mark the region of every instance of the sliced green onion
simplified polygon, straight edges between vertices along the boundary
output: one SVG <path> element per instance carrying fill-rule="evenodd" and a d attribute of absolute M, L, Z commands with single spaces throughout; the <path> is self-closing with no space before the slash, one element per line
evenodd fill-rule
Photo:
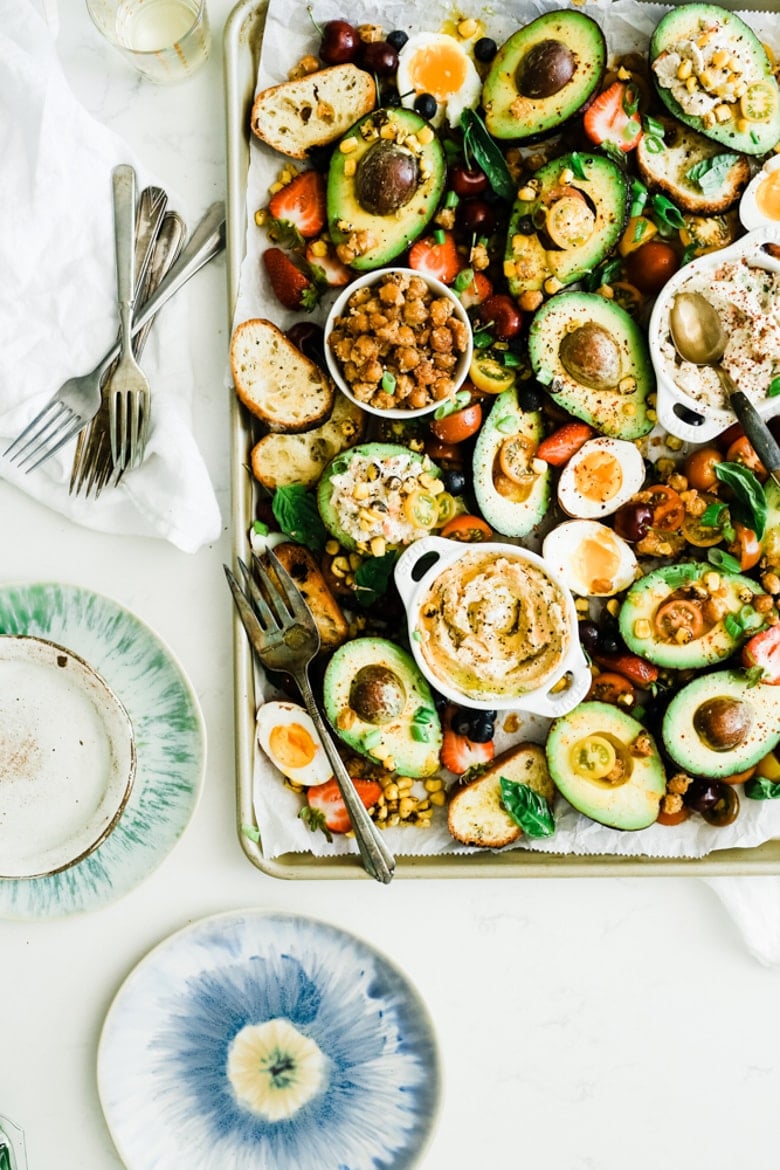
<path fill-rule="evenodd" d="M 382 376 L 381 385 L 382 390 L 388 393 L 392 393 L 396 386 L 396 377 L 391 371 L 385 371 Z"/>
<path fill-rule="evenodd" d="M 731 613 L 727 613 L 724 619 L 724 626 L 729 635 L 734 638 L 740 637 L 743 632 L 743 626 L 737 615 Z"/>
<path fill-rule="evenodd" d="M 445 400 L 439 405 L 434 413 L 434 418 L 438 420 L 444 418 L 453 413 L 463 408 L 469 404 L 471 397 L 470 391 L 463 389 Z"/>
<path fill-rule="evenodd" d="M 571 169 L 574 175 L 581 180 L 586 180 L 587 182 L 588 177 L 585 170 L 584 164 L 578 152 L 573 152 L 570 156 L 570 163 Z"/>
<path fill-rule="evenodd" d="M 453 190 L 449 190 L 447 193 L 444 204 L 445 208 L 450 209 L 457 207 L 459 200 L 458 194 Z"/>
<path fill-rule="evenodd" d="M 512 434 L 517 432 L 519 428 L 519 422 L 515 417 L 510 415 L 499 420 L 496 424 L 496 429 L 503 434 Z"/>
<path fill-rule="evenodd" d="M 729 573 L 739 573 L 741 570 L 741 565 L 732 555 L 719 548 L 708 548 L 707 558 L 708 562 L 717 568 Z"/>
<path fill-rule="evenodd" d="M 467 267 L 460 270 L 455 279 L 453 286 L 455 291 L 459 293 L 465 290 L 474 280 L 474 271 L 472 267 Z"/>
<path fill-rule="evenodd" d="M 440 246 L 444 244 L 446 240 L 446 235 L 444 230 L 438 227 L 433 234 L 435 243 Z"/>

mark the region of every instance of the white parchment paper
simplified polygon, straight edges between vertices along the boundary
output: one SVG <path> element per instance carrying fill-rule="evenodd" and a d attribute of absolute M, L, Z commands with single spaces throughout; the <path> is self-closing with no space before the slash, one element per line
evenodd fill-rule
<path fill-rule="evenodd" d="M 555 809 L 556 833 L 545 842 L 522 839 L 514 848 L 528 848 L 548 853 L 695 858 L 718 849 L 755 846 L 780 834 L 780 803 L 742 800 L 740 816 L 732 826 L 715 830 L 696 816 L 677 828 L 655 825 L 639 832 L 622 832 L 601 826 L 579 815 L 559 796 Z M 322 833 L 312 834 L 298 817 L 302 799 L 283 785 L 282 777 L 257 748 L 254 779 L 254 804 L 265 856 L 270 859 L 291 851 L 310 851 L 318 857 L 357 851 L 354 841 L 341 835 L 329 844 Z M 247 249 L 241 272 L 235 324 L 255 315 L 269 317 L 285 329 L 301 316 L 284 310 L 263 287 L 261 253 L 269 245 L 265 233 L 254 224 L 254 212 L 268 203 L 268 188 L 285 165 L 286 159 L 255 140 L 252 144 L 247 189 Z M 284 81 L 290 68 L 307 53 L 316 52 L 318 37 L 305 3 L 271 0 L 268 12 L 257 89 Z M 594 0 L 583 9 L 603 27 L 611 55 L 647 51 L 649 36 L 668 7 L 631 0 Z M 425 5 L 399 0 L 381 3 L 350 0 L 349 19 L 354 23 L 380 23 L 386 31 L 402 27 L 408 32 L 441 30 L 446 21 L 472 14 L 445 0 L 426 0 Z M 456 844 L 447 830 L 445 809 L 439 809 L 429 831 L 408 827 L 385 830 L 388 845 L 396 855 L 464 854 L 476 851 Z M 569 6 L 552 0 L 526 0 L 521 6 L 508 0 L 499 0 L 480 11 L 486 33 L 500 44 L 516 29 L 542 13 Z M 524 715 L 521 732 L 508 736 L 497 722 L 496 754 L 522 739 L 544 744 L 548 721 Z M 780 45 L 777 14 L 744 13 L 752 28 L 769 44 Z M 312 16 L 318 24 L 345 17 L 341 0 L 321 0 L 313 5 Z M 258 694 L 274 698 L 263 678 L 258 678 Z M 314 319 L 323 319 L 329 303 L 326 298 Z M 415 793 L 423 795 L 422 783 L 418 781 Z"/>

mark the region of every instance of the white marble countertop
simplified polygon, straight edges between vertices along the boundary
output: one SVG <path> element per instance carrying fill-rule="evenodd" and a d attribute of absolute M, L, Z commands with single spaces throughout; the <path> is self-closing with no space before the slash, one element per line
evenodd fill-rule
<path fill-rule="evenodd" d="M 103 1119 L 96 1090 L 95 1051 L 104 1014 L 123 979 L 146 952 L 171 933 L 202 916 L 246 906 L 312 914 L 354 932 L 383 950 L 405 969 L 429 1005 L 445 1071 L 440 1120 L 423 1163 L 427 1170 L 467 1170 L 470 1166 L 527 1163 L 553 1170 L 653 1170 L 660 1164 L 724 1170 L 771 1165 L 778 1094 L 778 972 L 756 961 L 710 888 L 698 879 L 654 879 L 397 881 L 386 889 L 367 882 L 282 882 L 252 868 L 236 840 L 232 716 L 231 609 L 221 565 L 230 560 L 228 407 L 223 383 L 228 336 L 225 263 L 221 258 L 186 291 L 197 385 L 195 429 L 217 491 L 225 525 L 220 540 L 191 557 L 160 541 L 113 537 L 77 527 L 0 481 L 0 582 L 61 581 L 84 586 L 118 600 L 158 632 L 183 664 L 202 703 L 210 742 L 204 793 L 194 820 L 173 852 L 142 885 L 103 910 L 73 918 L 31 922 L 0 921 L 0 1109 L 26 1131 L 30 1170 L 115 1170 L 122 1166 Z M 209 63 L 194 79 L 177 88 L 159 89 L 139 79 L 101 42 L 80 0 L 60 0 L 59 52 L 72 88 L 94 116 L 114 129 L 172 190 L 178 192 L 190 217 L 225 192 L 225 153 L 221 37 L 231 0 L 208 0 L 216 42 Z"/>

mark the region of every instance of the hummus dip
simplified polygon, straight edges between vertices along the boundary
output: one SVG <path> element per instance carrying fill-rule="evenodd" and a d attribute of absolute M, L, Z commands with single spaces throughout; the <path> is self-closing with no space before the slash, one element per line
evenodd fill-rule
<path fill-rule="evenodd" d="M 569 650 L 571 637 L 567 600 L 562 590 L 541 568 L 521 557 L 476 550 L 465 554 L 435 577 L 421 603 L 414 636 L 423 659 L 435 677 L 476 699 L 510 698 L 531 692 L 551 680 Z"/>
<path fill-rule="evenodd" d="M 701 292 L 717 311 L 728 338 L 721 364 L 739 387 L 757 405 L 766 400 L 772 386 L 780 373 L 780 275 L 752 265 L 746 257 L 724 262 L 682 283 L 676 292 Z M 715 370 L 706 366 L 698 366 L 682 360 L 677 353 L 667 326 L 661 345 L 661 355 L 667 374 L 676 385 L 704 408 L 728 409 L 727 396 Z"/>

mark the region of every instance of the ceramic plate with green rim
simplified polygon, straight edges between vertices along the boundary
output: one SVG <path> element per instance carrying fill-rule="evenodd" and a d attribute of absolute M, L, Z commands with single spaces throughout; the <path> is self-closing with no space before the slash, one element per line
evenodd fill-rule
<path fill-rule="evenodd" d="M 114 601 L 77 586 L 43 583 L 0 587 L 0 634 L 30 635 L 51 640 L 78 655 L 102 677 L 125 708 L 132 724 L 137 754 L 135 778 L 129 798 L 113 830 L 95 850 L 75 865 L 44 877 L 0 880 L 0 918 L 41 918 L 56 917 L 100 908 L 131 890 L 160 864 L 187 827 L 199 799 L 205 765 L 205 729 L 199 703 L 185 674 L 167 646 L 142 621 Z"/>

